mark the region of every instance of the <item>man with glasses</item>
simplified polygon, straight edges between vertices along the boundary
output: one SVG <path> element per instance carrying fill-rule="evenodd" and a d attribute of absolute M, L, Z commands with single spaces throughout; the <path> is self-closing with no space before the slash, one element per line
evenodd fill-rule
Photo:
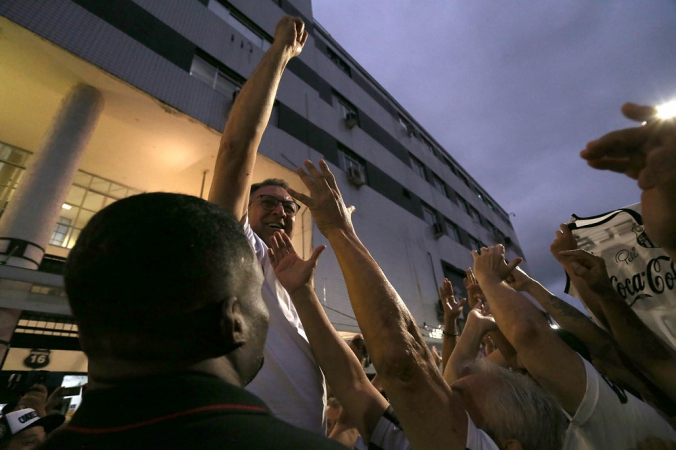
<path fill-rule="evenodd" d="M 325 435 L 326 419 L 326 390 L 323 375 L 314 358 L 303 327 L 288 294 L 278 281 L 270 263 L 268 252 L 273 233 L 283 229 L 289 237 L 293 235 L 296 214 L 300 207 L 287 192 L 288 185 L 282 180 L 271 179 L 251 186 L 258 147 L 268 123 L 281 77 L 288 62 L 301 53 L 307 39 L 304 23 L 299 18 L 283 17 L 277 25 L 273 43 L 249 78 L 234 102 L 220 144 L 209 200 L 241 219 L 246 234 L 262 267 L 265 278 L 261 292 L 270 314 L 269 329 L 264 351 L 265 362 L 262 369 L 247 388 L 263 400 L 277 417 L 301 428 Z"/>

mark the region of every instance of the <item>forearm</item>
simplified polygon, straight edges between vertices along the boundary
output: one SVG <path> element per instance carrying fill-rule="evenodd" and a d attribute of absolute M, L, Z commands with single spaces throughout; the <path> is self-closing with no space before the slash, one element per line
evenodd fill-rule
<path fill-rule="evenodd" d="M 631 308 L 617 292 L 609 286 L 605 291 L 598 293 L 599 302 L 608 321 L 613 336 L 624 353 L 631 359 L 633 363 L 642 368 L 655 362 L 672 360 L 676 358 L 675 353 L 651 330 L 645 325 Z"/>
<path fill-rule="evenodd" d="M 449 385 L 461 378 L 466 367 L 476 359 L 485 332 L 478 327 L 468 322 L 468 326 L 466 326 L 463 333 L 458 339 L 454 350 L 450 357 L 447 365 L 444 371 L 444 378 Z"/>
<path fill-rule="evenodd" d="M 607 346 L 611 338 L 580 311 L 571 305 L 555 296 L 535 280 L 528 284 L 527 291 L 542 306 L 561 327 L 564 330 L 574 335 L 584 343 L 592 353 Z"/>
<path fill-rule="evenodd" d="M 313 289 L 308 286 L 289 293 L 298 313 L 311 346 L 313 354 L 324 374 L 328 383 L 347 414 L 356 424 L 360 432 L 365 439 L 369 438 L 388 404 L 379 392 L 372 385 L 365 374 L 356 356 L 335 330 L 325 313 Z"/>
<path fill-rule="evenodd" d="M 280 81 L 284 70 L 291 57 L 288 48 L 273 45 L 265 54 L 234 102 L 221 139 L 209 200 L 217 204 L 227 211 L 232 213 L 238 218 L 244 217 L 248 201 L 248 190 L 251 183 L 257 150 L 268 123 Z"/>
<path fill-rule="evenodd" d="M 457 334 L 457 321 L 455 318 L 451 319 L 444 319 L 444 332 L 442 338 L 442 373 L 445 373 L 446 368 L 448 361 L 456 346 L 456 342 L 458 338 L 455 334 Z"/>
<path fill-rule="evenodd" d="M 425 343 L 414 319 L 397 293 L 370 254 L 353 231 L 341 231 L 329 233 L 327 237 L 335 253 L 345 280 L 349 296 L 355 315 L 366 341 L 369 345 L 369 354 L 384 381 L 390 374 L 381 372 L 378 365 L 387 365 L 391 360 L 393 355 L 409 355 L 401 362 L 410 363 L 410 367 L 419 367 L 419 363 L 422 359 L 434 366 L 431 354 Z"/>

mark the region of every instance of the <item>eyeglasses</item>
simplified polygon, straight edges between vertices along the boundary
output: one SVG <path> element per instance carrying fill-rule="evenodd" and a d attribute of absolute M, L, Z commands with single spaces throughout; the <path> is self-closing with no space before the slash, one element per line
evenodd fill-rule
<path fill-rule="evenodd" d="M 268 195 L 260 195 L 251 200 L 250 204 L 259 198 L 259 202 L 264 210 L 269 211 L 274 211 L 281 202 L 284 212 L 288 216 L 293 216 L 301 209 L 301 205 L 294 201 L 280 200 L 272 196 Z"/>

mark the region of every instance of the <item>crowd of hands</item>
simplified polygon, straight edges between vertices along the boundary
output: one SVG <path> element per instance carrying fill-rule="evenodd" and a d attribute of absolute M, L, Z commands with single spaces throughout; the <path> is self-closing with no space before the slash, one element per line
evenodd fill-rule
<path fill-rule="evenodd" d="M 306 195 L 289 188 L 288 193 L 309 208 L 316 225 L 332 247 L 341 266 L 355 315 L 378 375 L 371 383 L 363 372 L 363 352 L 349 347 L 335 332 L 314 292 L 313 275 L 324 246 L 318 246 L 306 261 L 299 256 L 284 231 L 275 233 L 268 254 L 278 278 L 296 306 L 318 362 L 340 406 L 336 421 L 329 428 L 329 436 L 351 446 L 360 434 L 366 443 L 380 417 L 391 402 L 413 448 L 466 448 L 462 425 L 467 423 L 464 408 L 452 386 L 465 376 L 465 369 L 478 357 L 529 377 L 547 391 L 570 416 L 574 415 L 586 391 L 585 367 L 576 352 L 561 339 L 561 330 L 583 344 L 595 369 L 621 389 L 634 393 L 670 421 L 676 417 L 676 352 L 645 326 L 610 283 L 603 259 L 579 248 L 568 226 L 562 223 L 549 250 L 562 266 L 595 320 L 555 296 L 520 268 L 521 257 L 506 262 L 504 246 L 498 244 L 472 252 L 474 267 L 467 270 L 465 281 L 467 298 L 456 298 L 452 284 L 445 279 L 439 291 L 444 313 L 444 336 L 441 356 L 429 349 L 412 315 L 353 230 L 351 215 L 355 208 L 345 205 L 335 178 L 323 160 L 316 167 L 310 160 L 296 171 L 310 193 Z M 580 155 L 592 168 L 622 173 L 635 180 L 642 191 L 642 216 L 647 233 L 673 260 L 676 255 L 676 121 L 656 119 L 656 108 L 627 103 L 621 109 L 626 118 L 639 122 L 637 126 L 612 132 L 588 144 Z M 282 21 L 275 39 L 287 40 L 297 56 L 307 36 L 297 21 L 285 35 Z M 676 443 L 650 439 L 637 445 L 639 449 L 674 449 Z M 467 301 L 471 309 L 460 334 L 457 321 Z M 496 443 L 502 448 L 510 448 L 510 441 Z M 329 408 L 339 408 L 335 401 Z"/>

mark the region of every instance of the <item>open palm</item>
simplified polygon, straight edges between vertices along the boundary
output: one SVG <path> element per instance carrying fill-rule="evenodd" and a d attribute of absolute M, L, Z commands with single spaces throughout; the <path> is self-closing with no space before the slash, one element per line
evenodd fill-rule
<path fill-rule="evenodd" d="M 308 286 L 313 287 L 313 277 L 319 256 L 326 247 L 322 246 L 317 247 L 311 256 L 308 260 L 304 260 L 297 254 L 289 237 L 283 232 L 276 232 L 272 237 L 272 245 L 268 250 L 270 258 L 271 264 L 280 283 L 290 294 L 300 288 Z"/>

